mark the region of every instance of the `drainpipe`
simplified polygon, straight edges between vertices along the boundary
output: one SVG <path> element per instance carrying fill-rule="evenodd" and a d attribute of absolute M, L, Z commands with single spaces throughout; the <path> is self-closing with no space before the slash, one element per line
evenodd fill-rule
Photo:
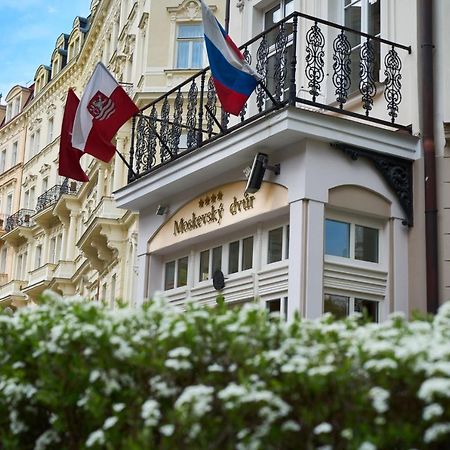
<path fill-rule="evenodd" d="M 230 1 L 232 0 L 226 0 L 225 19 L 225 30 L 228 34 L 229 30 L 230 12 Z"/>
<path fill-rule="evenodd" d="M 427 292 L 427 312 L 436 313 L 439 305 L 438 288 L 438 252 L 436 182 L 436 161 L 434 135 L 434 97 L 433 54 L 433 0 L 422 0 L 421 23 L 421 47 L 422 51 L 421 72 L 422 77 L 421 96 L 422 112 L 422 137 L 424 153 L 425 202 L 425 223 L 426 260 Z"/>

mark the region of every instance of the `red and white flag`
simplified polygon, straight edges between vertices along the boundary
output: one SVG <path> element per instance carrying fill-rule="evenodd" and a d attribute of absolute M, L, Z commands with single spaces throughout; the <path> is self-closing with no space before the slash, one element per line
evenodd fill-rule
<path fill-rule="evenodd" d="M 69 89 L 66 102 L 62 124 L 59 154 L 59 166 L 58 171 L 59 175 L 83 182 L 89 181 L 89 179 L 83 170 L 80 165 L 80 159 L 84 152 L 72 147 L 71 139 L 74 120 L 79 103 L 79 99 L 73 91 L 72 89 Z"/>
<path fill-rule="evenodd" d="M 103 64 L 98 63 L 86 87 L 77 110 L 73 127 L 72 140 L 72 146 L 105 162 L 109 162 L 114 155 L 115 147 L 110 141 L 125 122 L 139 111 L 137 107 Z"/>

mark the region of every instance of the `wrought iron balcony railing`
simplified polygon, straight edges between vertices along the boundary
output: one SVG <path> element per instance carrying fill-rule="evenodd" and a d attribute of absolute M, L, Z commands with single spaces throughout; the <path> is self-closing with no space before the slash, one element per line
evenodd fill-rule
<path fill-rule="evenodd" d="M 33 226 L 34 224 L 32 217 L 36 212 L 33 210 L 25 209 L 21 209 L 12 215 L 7 217 L 5 229 L 6 232 L 12 231 L 14 229 L 20 226 L 29 227 Z"/>
<path fill-rule="evenodd" d="M 399 107 L 402 100 L 402 62 L 398 52 L 411 53 L 411 48 L 314 17 L 295 12 L 240 47 L 246 60 L 255 67 L 262 80 L 237 119 L 222 113 L 211 76 L 209 68 L 204 69 L 146 106 L 133 120 L 129 178 L 130 182 L 235 129 L 287 105 L 306 108 L 334 115 L 348 116 L 387 127 L 409 130 L 408 126 L 398 123 Z M 380 101 L 384 103 L 384 107 L 379 106 Z"/>
<path fill-rule="evenodd" d="M 75 195 L 78 189 L 78 183 L 74 181 L 68 182 L 70 181 L 66 178 L 61 185 L 56 185 L 51 188 L 38 197 L 37 201 L 36 212 L 39 212 L 57 202 L 61 195 L 66 194 L 71 194 Z"/>

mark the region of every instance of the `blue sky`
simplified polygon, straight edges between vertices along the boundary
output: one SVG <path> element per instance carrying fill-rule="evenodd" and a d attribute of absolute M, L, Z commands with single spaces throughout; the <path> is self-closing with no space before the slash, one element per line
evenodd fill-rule
<path fill-rule="evenodd" d="M 50 65 L 50 59 L 58 36 L 63 32 L 69 34 L 72 28 L 73 21 L 76 16 L 88 17 L 91 0 L 0 0 L 0 91 L 3 95 L 3 102 L 10 89 L 17 84 L 29 86 L 33 81 L 36 69 L 41 64 Z"/>

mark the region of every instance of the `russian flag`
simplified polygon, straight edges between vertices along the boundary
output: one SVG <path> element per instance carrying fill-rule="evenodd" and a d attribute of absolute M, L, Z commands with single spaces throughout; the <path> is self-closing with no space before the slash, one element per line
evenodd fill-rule
<path fill-rule="evenodd" d="M 205 42 L 212 75 L 217 94 L 221 103 L 223 110 L 236 116 L 240 113 L 249 97 L 260 80 L 259 75 L 245 62 L 242 54 L 226 32 L 222 27 L 206 4 L 201 0 Z"/>

